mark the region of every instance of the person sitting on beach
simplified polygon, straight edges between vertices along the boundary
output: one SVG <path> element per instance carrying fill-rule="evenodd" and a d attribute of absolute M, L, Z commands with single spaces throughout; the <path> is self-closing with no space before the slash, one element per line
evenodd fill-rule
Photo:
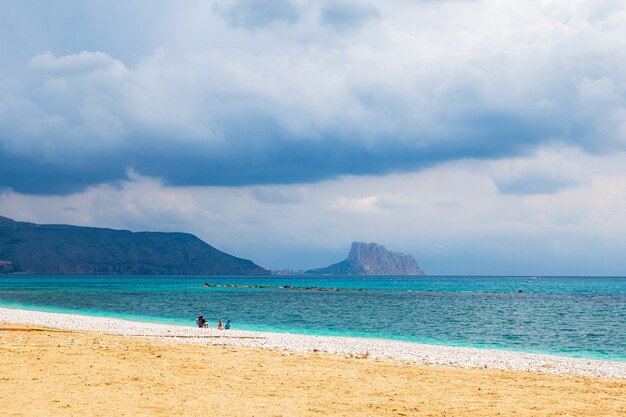
<path fill-rule="evenodd" d="M 220 330 L 224 330 L 222 323 L 221 319 L 220 321 L 219 319 L 217 329 Z"/>
<path fill-rule="evenodd" d="M 227 320 L 226 325 L 225 323 L 224 329 L 228 330 L 229 329 L 231 328 L 230 320 Z"/>
<path fill-rule="evenodd" d="M 208 327 L 208 323 L 207 322 L 203 317 L 204 316 L 199 316 L 197 320 L 196 319 L 196 324 L 201 328 Z"/>

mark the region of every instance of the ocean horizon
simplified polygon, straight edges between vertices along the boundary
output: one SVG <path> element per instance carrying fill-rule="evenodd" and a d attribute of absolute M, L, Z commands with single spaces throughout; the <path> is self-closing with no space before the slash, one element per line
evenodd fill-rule
<path fill-rule="evenodd" d="M 231 320 L 235 329 L 317 335 L 380 338 L 438 345 L 499 349 L 534 353 L 544 353 L 581 358 L 626 361 L 626 277 L 482 276 L 314 276 L 307 275 L 243 276 L 172 276 L 0 275 L 0 307 L 119 318 L 130 320 L 193 326 L 198 315 L 203 315 L 212 327 L 220 320 Z"/>

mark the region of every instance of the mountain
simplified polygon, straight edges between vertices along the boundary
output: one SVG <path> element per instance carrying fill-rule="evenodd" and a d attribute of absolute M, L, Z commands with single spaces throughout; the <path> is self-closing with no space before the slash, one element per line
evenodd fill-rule
<path fill-rule="evenodd" d="M 248 260 L 238 258 L 220 251 L 191 234 L 181 233 L 143 232 L 63 225 L 41 225 L 16 221 L 0 216 L 0 273 L 65 274 L 130 274 L 207 275 L 268 275 L 270 272 Z"/>
<path fill-rule="evenodd" d="M 306 271 L 307 274 L 356 275 L 424 275 L 413 256 L 395 252 L 388 251 L 385 247 L 374 243 L 353 242 L 347 259 L 324 268 L 320 268 Z"/>

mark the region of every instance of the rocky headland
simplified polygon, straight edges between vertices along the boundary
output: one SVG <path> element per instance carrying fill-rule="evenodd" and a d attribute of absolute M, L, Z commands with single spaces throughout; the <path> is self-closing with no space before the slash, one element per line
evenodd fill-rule
<path fill-rule="evenodd" d="M 374 243 L 353 242 L 347 259 L 327 267 L 308 270 L 304 273 L 311 274 L 336 275 L 424 275 L 413 256 L 397 252 L 388 251 L 384 246 Z"/>

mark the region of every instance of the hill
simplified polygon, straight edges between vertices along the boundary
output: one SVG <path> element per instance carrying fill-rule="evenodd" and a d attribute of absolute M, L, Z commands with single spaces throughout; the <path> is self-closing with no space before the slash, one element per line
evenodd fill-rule
<path fill-rule="evenodd" d="M 66 225 L 42 225 L 16 221 L 0 216 L 0 273 L 65 274 L 112 274 L 223 275 L 266 275 L 270 272 L 248 260 L 238 258 L 220 251 L 191 234 L 183 233 L 141 232 Z"/>
<path fill-rule="evenodd" d="M 338 263 L 322 268 L 314 269 L 306 271 L 307 274 L 354 275 L 424 275 L 413 256 L 395 252 L 388 251 L 384 246 L 372 243 L 353 242 L 347 259 Z"/>

